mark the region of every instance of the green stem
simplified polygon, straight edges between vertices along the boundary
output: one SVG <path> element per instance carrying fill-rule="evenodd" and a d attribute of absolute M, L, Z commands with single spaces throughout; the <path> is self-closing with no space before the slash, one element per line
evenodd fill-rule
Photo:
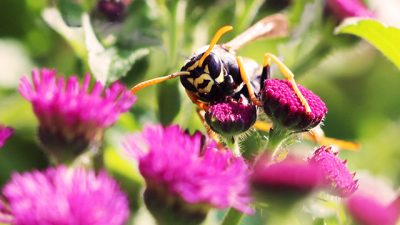
<path fill-rule="evenodd" d="M 274 162 L 275 161 L 280 161 L 281 158 L 284 157 L 285 153 L 286 153 L 285 149 L 282 148 L 282 144 L 288 139 L 290 135 L 290 131 L 284 128 L 280 128 L 280 127 L 275 125 L 273 129 L 272 127 L 269 133 L 269 137 L 267 147 L 268 150 L 273 152 L 272 157 Z"/>
<path fill-rule="evenodd" d="M 236 137 L 234 136 L 226 136 L 228 137 L 224 137 L 225 141 L 226 144 L 229 149 L 233 152 L 235 156 L 241 156 L 241 153 L 239 145 Z"/>
<path fill-rule="evenodd" d="M 231 207 L 225 216 L 221 224 L 222 225 L 236 225 L 240 224 L 240 223 L 243 218 L 244 214 L 241 212 L 240 212 L 233 208 L 232 209 Z"/>

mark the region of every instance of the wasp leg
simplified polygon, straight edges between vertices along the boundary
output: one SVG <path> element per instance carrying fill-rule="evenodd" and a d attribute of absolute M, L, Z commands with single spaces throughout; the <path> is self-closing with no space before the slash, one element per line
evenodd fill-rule
<path fill-rule="evenodd" d="M 211 128 L 206 122 L 204 116 L 205 118 L 205 111 L 206 113 L 209 107 L 208 104 L 202 102 L 197 99 L 197 97 L 193 92 L 186 90 L 187 95 L 188 95 L 192 102 L 198 106 L 196 110 L 196 112 L 201 122 L 204 126 L 209 137 L 211 137 L 217 144 L 218 149 L 223 149 L 225 148 L 223 144 L 222 145 L 221 140 L 218 134 L 214 132 Z"/>
<path fill-rule="evenodd" d="M 188 90 L 186 90 L 186 92 L 191 101 L 200 109 L 206 111 L 208 110 L 209 106 L 208 104 L 200 101 L 194 93 Z"/>
<path fill-rule="evenodd" d="M 341 149 L 353 151 L 358 151 L 360 147 L 360 144 L 354 142 L 337 139 L 329 137 L 326 137 L 324 133 L 320 127 L 316 127 L 308 132 L 303 133 L 302 135 L 305 139 L 313 142 L 319 145 L 326 145 L 324 146 L 332 145 L 336 146 Z M 264 121 L 256 121 L 254 125 L 254 128 L 261 131 L 269 132 L 272 127 L 272 124 Z"/>
<path fill-rule="evenodd" d="M 250 98 L 250 99 L 254 105 L 259 106 L 263 105 L 262 104 L 256 96 L 249 80 L 247 74 L 243 65 L 243 61 L 241 57 L 239 55 L 237 58 L 238 68 L 239 66 L 240 75 L 243 81 L 247 88 Z"/>
<path fill-rule="evenodd" d="M 185 71 L 182 71 L 174 73 L 161 77 L 154 78 L 140 83 L 131 88 L 130 92 L 134 94 L 138 91 L 142 89 L 153 85 L 158 84 L 163 82 L 177 77 L 182 76 L 190 75 L 190 72 Z"/>
<path fill-rule="evenodd" d="M 358 151 L 360 148 L 360 144 L 358 143 L 347 141 L 329 137 L 326 137 L 321 127 L 317 125 L 317 127 L 312 129 L 308 132 L 304 134 L 305 138 L 319 144 L 320 145 L 325 145 L 325 146 L 329 145 L 333 145 L 338 147 L 341 149 L 345 149 L 353 151 Z"/>
<path fill-rule="evenodd" d="M 301 102 L 301 104 L 305 107 L 306 111 L 306 113 L 311 113 L 311 109 L 307 101 L 303 95 L 298 88 L 296 83 L 294 79 L 294 75 L 286 65 L 278 59 L 275 55 L 268 53 L 267 52 L 264 56 L 263 67 L 265 67 L 270 66 L 271 60 L 276 64 L 283 75 L 292 85 L 292 87 L 295 92 L 295 93 Z"/>
<path fill-rule="evenodd" d="M 217 144 L 218 149 L 224 149 L 225 147 L 221 142 L 221 140 L 217 133 L 214 132 L 206 122 L 204 116 L 205 111 L 197 107 L 196 112 L 199 118 L 204 126 L 209 137 L 211 137 Z"/>

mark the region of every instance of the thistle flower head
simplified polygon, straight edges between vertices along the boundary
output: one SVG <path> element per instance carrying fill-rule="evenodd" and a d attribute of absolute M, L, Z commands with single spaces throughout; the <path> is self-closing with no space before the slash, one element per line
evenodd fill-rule
<path fill-rule="evenodd" d="M 257 108 L 244 98 L 240 98 L 239 101 L 229 97 L 226 101 L 213 104 L 209 108 L 205 115 L 205 119 L 207 123 L 211 128 L 215 132 L 223 135 L 232 136 L 242 133 L 246 131 L 255 123 L 257 116 Z"/>
<path fill-rule="evenodd" d="M 347 17 L 374 17 L 374 14 L 363 4 L 361 0 L 327 0 L 326 2 L 328 7 L 339 19 L 343 19 Z"/>
<path fill-rule="evenodd" d="M 311 113 L 307 113 L 305 108 L 294 91 L 290 82 L 286 80 L 272 79 L 268 79 L 264 81 L 264 87 L 262 91 L 262 100 L 265 113 L 272 119 L 274 123 L 277 123 L 281 126 L 296 131 L 301 131 L 313 128 L 319 124 L 324 118 L 327 112 L 327 109 L 324 102 L 319 97 L 309 90 L 299 85 L 297 86 L 307 101 L 311 109 Z"/>
<path fill-rule="evenodd" d="M 249 206 L 250 200 L 247 182 L 248 174 L 248 168 L 243 158 L 234 156 L 231 152 L 232 151 L 217 149 L 215 142 L 211 142 L 204 145 L 204 141 L 203 137 L 200 133 L 196 133 L 192 136 L 187 134 L 179 126 L 171 126 L 164 128 L 160 126 L 147 126 L 142 133 L 131 136 L 128 140 L 126 147 L 139 161 L 139 169 L 147 184 L 147 188 L 164 192 L 167 198 L 172 198 L 184 203 L 200 206 L 222 208 L 233 207 L 246 213 L 251 213 L 252 209 Z"/>
<path fill-rule="evenodd" d="M 342 197 L 346 197 L 350 195 L 356 191 L 357 187 L 357 181 L 353 180 L 354 175 L 350 173 L 348 169 L 345 164 L 345 161 L 341 161 L 336 154 L 332 152 L 331 148 L 323 146 L 316 150 L 311 158 L 310 157 L 309 162 L 314 164 L 324 173 L 325 179 L 331 188 L 333 193 Z"/>
<path fill-rule="evenodd" d="M 258 160 L 253 173 L 252 178 L 252 183 L 256 185 L 266 189 L 287 190 L 291 190 L 296 191 L 296 190 L 309 192 L 315 188 L 321 187 L 322 181 L 322 175 L 316 166 L 295 158 L 289 157 L 283 161 L 275 163 L 268 162 L 266 158 Z"/>
<path fill-rule="evenodd" d="M 38 171 L 28 172 L 21 174 L 16 173 L 12 175 L 11 179 L 5 186 L 2 193 L 8 205 L 2 207 L 2 211 L 8 211 L 10 221 L 0 221 L 19 225 L 45 224 L 52 225 L 79 224 L 94 225 L 122 225 L 127 219 L 129 215 L 128 201 L 126 195 L 122 193 L 117 183 L 103 171 L 96 175 L 93 171 L 87 171 L 82 169 L 70 170 L 65 167 L 61 166 L 56 168 L 50 168 L 44 171 Z"/>
<path fill-rule="evenodd" d="M 128 1 L 124 0 L 126 1 L 118 0 L 99 0 L 97 6 L 98 10 L 102 13 L 112 22 L 118 21 L 122 19 L 125 8 L 125 4 L 124 3 Z"/>
<path fill-rule="evenodd" d="M 323 178 L 322 174 L 315 165 L 309 163 L 302 160 L 291 157 L 286 158 L 284 161 L 274 163 L 269 161 L 269 157 L 263 156 L 256 162 L 253 173 L 251 177 L 251 183 L 255 193 L 260 197 L 257 199 L 262 199 L 266 201 L 274 207 L 282 209 L 282 210 L 287 209 L 299 200 L 305 197 L 312 192 L 312 191 L 323 187 Z"/>
<path fill-rule="evenodd" d="M 0 124 L 0 148 L 2 148 L 5 144 L 7 140 L 8 139 L 13 135 L 14 131 L 14 129 L 10 127 L 6 127 L 6 126 Z"/>
<path fill-rule="evenodd" d="M 56 71 L 47 69 L 37 70 L 32 71 L 32 84 L 26 76 L 22 78 L 19 87 L 20 94 L 32 104 L 33 110 L 39 121 L 39 137 L 43 145 L 48 149 L 66 149 L 74 153 L 79 153 L 91 142 L 101 138 L 104 130 L 115 122 L 121 113 L 128 111 L 134 103 L 136 99 L 121 83 L 115 83 L 106 89 L 100 82 L 96 82 L 91 90 L 89 89 L 90 79 L 90 75 L 86 75 L 81 86 L 76 76 L 71 76 L 66 80 L 62 77 L 56 77 Z"/>
<path fill-rule="evenodd" d="M 349 212 L 356 224 L 369 225 L 395 225 L 400 215 L 399 205 L 395 203 L 387 206 L 370 197 L 358 194 L 356 194 L 347 201 L 346 205 Z"/>

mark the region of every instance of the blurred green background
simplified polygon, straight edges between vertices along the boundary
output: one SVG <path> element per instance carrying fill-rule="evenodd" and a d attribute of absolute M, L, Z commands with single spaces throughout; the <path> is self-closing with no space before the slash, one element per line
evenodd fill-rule
<path fill-rule="evenodd" d="M 359 142 L 362 146 L 359 152 L 341 151 L 341 158 L 348 158 L 348 164 L 352 171 L 366 170 L 392 181 L 394 188 L 400 185 L 400 75 L 398 69 L 368 43 L 351 36 L 333 34 L 333 29 L 338 23 L 337 19 L 325 9 L 323 1 L 285 1 L 237 0 L 233 1 L 157 0 L 142 1 L 134 0 L 125 6 L 122 17 L 112 23 L 97 7 L 94 1 L 0 0 L 0 123 L 15 127 L 16 133 L 0 152 L 0 183 L 5 183 L 13 170 L 21 171 L 45 167 L 49 164 L 38 146 L 35 131 L 37 123 L 29 105 L 17 92 L 19 78 L 23 75 L 29 75 L 32 68 L 37 67 L 56 68 L 61 75 L 77 74 L 81 76 L 92 69 L 87 59 L 88 50 L 82 49 L 81 43 L 69 40 L 49 26 L 43 18 L 43 9 L 57 6 L 66 20 L 78 30 L 81 24 L 73 12 L 77 12 L 74 6 L 79 5 L 81 10 L 88 12 L 98 40 L 120 62 L 129 62 L 108 75 L 109 82 L 120 78 L 128 87 L 143 80 L 180 70 L 185 60 L 198 48 L 208 43 L 214 32 L 220 27 L 227 24 L 234 26 L 234 31 L 224 36 L 220 42 L 227 41 L 264 16 L 280 12 L 285 13 L 290 19 L 290 35 L 284 38 L 255 41 L 241 50 L 239 54 L 253 59 L 261 63 L 264 52 L 271 52 L 281 57 L 297 76 L 297 81 L 319 95 L 326 103 L 329 110 L 323 128 L 328 136 Z M 125 114 L 114 127 L 107 132 L 107 141 L 111 149 L 122 149 L 119 142 L 122 134 L 138 130 L 147 122 L 168 124 L 174 122 L 193 130 L 197 129 L 204 130 L 195 113 L 195 109 L 184 94 L 183 89 L 175 79 L 157 87 L 148 88 L 138 94 L 139 100 L 129 113 Z M 143 49 L 142 55 L 129 61 L 129 54 Z"/>

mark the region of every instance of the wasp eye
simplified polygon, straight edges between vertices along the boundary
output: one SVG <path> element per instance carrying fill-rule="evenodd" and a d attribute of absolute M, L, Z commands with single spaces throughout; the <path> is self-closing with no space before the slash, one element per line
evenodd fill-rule
<path fill-rule="evenodd" d="M 220 59 L 216 54 L 212 53 L 210 53 L 206 58 L 203 65 L 204 71 L 209 74 L 214 79 L 215 79 L 220 75 L 222 68 L 222 63 Z"/>

